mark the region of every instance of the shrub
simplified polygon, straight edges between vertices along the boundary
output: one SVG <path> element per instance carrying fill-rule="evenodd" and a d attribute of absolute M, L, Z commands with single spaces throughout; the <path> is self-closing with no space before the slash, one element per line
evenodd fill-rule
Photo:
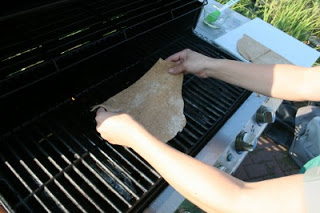
<path fill-rule="evenodd" d="M 311 35 L 316 35 L 314 36 L 320 37 L 320 0 L 255 0 L 241 0 L 230 8 L 245 16 L 251 19 L 258 17 L 290 35 L 303 42 L 306 42 Z M 216 1 L 224 5 L 228 0 L 218 0 Z"/>

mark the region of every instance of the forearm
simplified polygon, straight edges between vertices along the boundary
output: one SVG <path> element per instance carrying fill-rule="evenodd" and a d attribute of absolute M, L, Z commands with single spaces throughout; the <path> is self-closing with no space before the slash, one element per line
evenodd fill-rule
<path fill-rule="evenodd" d="M 243 186 L 243 182 L 227 174 L 222 172 L 211 166 L 205 164 L 191 157 L 180 152 L 161 142 L 149 135 L 149 136 L 140 138 L 139 141 L 135 141 L 133 149 L 153 166 L 169 184 L 173 187 L 186 198 L 207 212 L 212 212 L 213 210 L 226 212 L 230 211 L 230 202 L 236 210 L 236 200 Z"/>
<path fill-rule="evenodd" d="M 155 168 L 165 180 L 184 196 L 192 202 L 207 212 L 211 212 L 215 211 L 220 212 L 289 212 L 293 210 L 297 212 L 303 212 L 305 208 L 303 200 L 303 186 L 302 175 L 290 177 L 286 177 L 280 180 L 273 180 L 254 183 L 246 183 L 218 170 L 212 166 L 207 165 L 191 157 L 180 152 L 157 139 L 153 136 L 130 116 L 126 114 L 121 114 L 106 112 L 103 108 L 99 108 L 95 119 L 97 123 L 97 130 L 103 138 L 114 144 L 127 146 L 132 148 Z M 126 130 L 124 134 L 123 130 Z"/>
<path fill-rule="evenodd" d="M 135 139 L 133 149 L 153 166 L 168 183 L 186 198 L 206 212 L 262 212 L 306 212 L 306 208 L 304 199 L 303 180 L 303 175 L 299 175 L 291 176 L 254 183 L 246 183 L 227 174 L 217 169 L 180 152 L 156 139 L 148 133 Z"/>
<path fill-rule="evenodd" d="M 271 97 L 295 101 L 306 101 L 304 100 L 316 101 L 320 101 L 320 85 L 318 82 L 320 75 L 319 67 L 309 68 L 285 64 L 273 65 L 263 65 L 247 63 L 230 60 L 220 60 L 208 58 L 205 63 L 207 75 L 240 87 Z"/>
<path fill-rule="evenodd" d="M 286 176 L 279 178 L 271 179 L 264 181 L 257 182 L 247 183 L 245 188 L 241 196 L 241 205 L 238 207 L 243 210 L 238 212 L 248 212 L 246 213 L 255 212 L 265 213 L 274 212 L 293 212 L 298 213 L 303 212 L 307 212 L 304 190 L 304 183 L 302 174 Z"/>

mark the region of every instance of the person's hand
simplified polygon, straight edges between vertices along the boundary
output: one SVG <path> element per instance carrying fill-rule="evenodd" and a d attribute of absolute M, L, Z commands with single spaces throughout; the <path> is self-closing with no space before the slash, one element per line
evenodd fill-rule
<path fill-rule="evenodd" d="M 136 139 L 147 134 L 146 130 L 136 121 L 129 115 L 124 113 L 116 113 L 108 112 L 103 108 L 101 107 L 97 110 L 95 119 L 97 124 L 96 129 L 100 134 L 102 138 L 113 144 L 131 147 L 132 143 Z"/>
<path fill-rule="evenodd" d="M 189 73 L 197 75 L 198 77 L 207 78 L 208 76 L 206 69 L 206 62 L 208 61 L 209 57 L 208 57 L 196 52 L 189 49 L 183 49 L 185 50 L 176 53 L 170 56 L 165 60 L 169 61 L 174 62 L 177 64 L 169 69 L 169 73 L 173 74 L 184 73 Z"/>

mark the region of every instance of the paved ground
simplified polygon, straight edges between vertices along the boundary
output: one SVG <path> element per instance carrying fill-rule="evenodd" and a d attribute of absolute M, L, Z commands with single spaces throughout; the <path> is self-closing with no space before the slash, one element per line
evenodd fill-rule
<path fill-rule="evenodd" d="M 259 181 L 279 177 L 285 176 L 297 173 L 299 170 L 299 168 L 291 158 L 288 153 L 288 149 L 280 144 L 273 141 L 265 136 L 261 136 L 258 142 L 256 149 L 252 152 L 248 153 L 247 155 L 234 174 L 234 176 L 242 180 L 247 181 Z"/>
<path fill-rule="evenodd" d="M 245 181 L 252 182 L 259 181 L 296 174 L 300 168 L 296 164 L 291 158 L 288 153 L 288 147 L 280 144 L 286 144 L 282 141 L 278 142 L 273 141 L 267 134 L 263 134 L 259 139 L 257 146 L 253 152 L 249 152 L 236 171 L 233 175 L 238 178 Z M 191 203 L 187 200 L 185 200 L 180 207 L 180 208 L 175 211 L 175 213 L 206 213 L 199 208 Z"/>

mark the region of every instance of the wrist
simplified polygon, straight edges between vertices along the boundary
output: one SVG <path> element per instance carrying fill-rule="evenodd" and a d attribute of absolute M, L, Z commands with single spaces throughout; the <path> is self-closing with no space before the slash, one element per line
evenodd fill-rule
<path fill-rule="evenodd" d="M 212 62 L 210 61 L 213 59 L 206 56 L 204 56 L 201 58 L 202 59 L 198 61 L 197 66 L 197 70 L 198 70 L 195 74 L 200 77 L 202 78 L 206 78 L 211 77 L 210 72 L 211 74 L 211 66 Z"/>
<path fill-rule="evenodd" d="M 201 64 L 202 68 L 201 71 L 200 76 L 204 78 L 213 77 L 213 72 L 215 64 L 215 59 L 207 57 L 205 57 L 205 59 Z"/>
<path fill-rule="evenodd" d="M 219 71 L 220 73 L 223 69 L 223 67 L 227 60 L 223 59 L 208 58 L 208 60 L 206 60 L 206 63 L 204 63 L 206 75 L 209 77 L 217 78 L 219 75 Z"/>

